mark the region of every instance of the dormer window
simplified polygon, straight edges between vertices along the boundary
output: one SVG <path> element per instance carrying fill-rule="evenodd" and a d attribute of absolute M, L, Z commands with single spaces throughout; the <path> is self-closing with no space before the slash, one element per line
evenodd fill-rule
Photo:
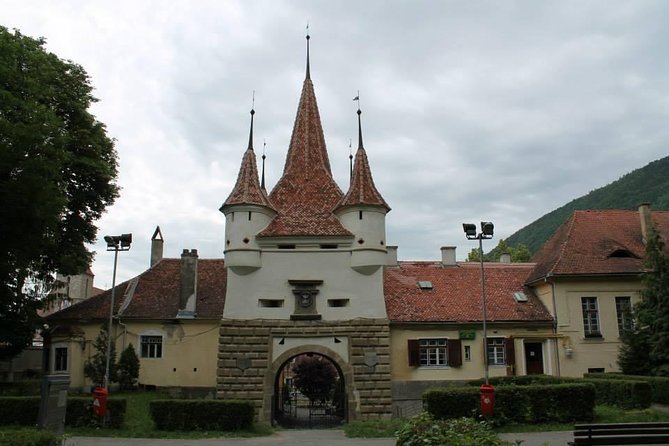
<path fill-rule="evenodd" d="M 629 251 L 625 249 L 620 248 L 615 250 L 610 253 L 608 257 L 611 258 L 638 258 L 638 257 Z"/>

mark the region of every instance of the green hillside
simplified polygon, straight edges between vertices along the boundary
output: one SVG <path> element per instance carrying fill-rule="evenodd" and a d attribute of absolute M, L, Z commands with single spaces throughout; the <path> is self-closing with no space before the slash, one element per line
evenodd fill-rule
<path fill-rule="evenodd" d="M 511 247 L 521 243 L 527 246 L 531 253 L 535 253 L 557 228 L 562 223 L 571 215 L 574 210 L 595 209 L 637 209 L 639 204 L 643 202 L 649 202 L 652 210 L 669 210 L 669 156 L 650 163 L 644 167 L 633 171 L 606 186 L 597 189 L 547 214 L 510 236 L 506 241 Z"/>

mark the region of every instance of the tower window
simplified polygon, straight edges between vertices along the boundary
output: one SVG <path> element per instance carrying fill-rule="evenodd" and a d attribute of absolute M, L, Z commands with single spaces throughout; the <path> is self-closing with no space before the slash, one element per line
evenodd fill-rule
<path fill-rule="evenodd" d="M 328 306 L 331 307 L 345 307 L 349 305 L 350 301 L 349 299 L 343 298 L 341 299 L 328 299 Z"/>
<path fill-rule="evenodd" d="M 259 307 L 266 308 L 279 308 L 284 306 L 284 300 L 282 299 L 259 299 L 258 304 L 259 302 Z"/>
<path fill-rule="evenodd" d="M 323 244 L 319 246 L 321 247 L 319 248 L 324 249 L 337 249 L 338 247 L 338 245 L 336 244 Z"/>
<path fill-rule="evenodd" d="M 278 247 L 278 249 L 295 249 L 295 244 L 279 244 Z"/>
<path fill-rule="evenodd" d="M 363 211 L 359 211 L 359 219 L 362 220 L 363 218 Z"/>
<path fill-rule="evenodd" d="M 252 219 L 252 213 L 250 210 L 248 213 L 248 220 L 251 221 Z"/>

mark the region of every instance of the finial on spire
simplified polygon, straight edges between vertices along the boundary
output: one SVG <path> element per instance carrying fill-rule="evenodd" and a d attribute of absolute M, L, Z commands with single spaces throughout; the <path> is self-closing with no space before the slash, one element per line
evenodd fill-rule
<path fill-rule="evenodd" d="M 359 92 L 358 90 L 358 94 L 353 100 L 358 102 L 358 106 L 357 113 L 358 117 L 359 137 L 359 148 L 362 148 L 363 146 L 362 130 L 361 125 L 361 115 L 362 113 L 360 107 L 360 103 Z"/>
<path fill-rule="evenodd" d="M 353 164 L 352 145 L 352 140 L 350 137 L 349 142 L 349 154 L 350 174 L 350 181 L 352 181 L 353 169 Z"/>
<path fill-rule="evenodd" d="M 253 91 L 252 100 L 252 108 L 250 112 L 251 116 L 251 120 L 249 137 L 248 150 L 253 150 L 253 128 L 255 109 L 254 111 L 255 94 L 255 90 Z"/>
<path fill-rule="evenodd" d="M 265 190 L 265 161 L 266 157 L 265 153 L 266 149 L 266 142 L 264 138 L 263 140 L 263 144 L 262 165 L 261 186 L 261 190 Z"/>
<path fill-rule="evenodd" d="M 310 39 L 309 30 L 309 24 L 307 21 L 306 32 L 307 53 L 306 74 L 306 79 L 310 79 L 310 47 L 309 43 Z"/>

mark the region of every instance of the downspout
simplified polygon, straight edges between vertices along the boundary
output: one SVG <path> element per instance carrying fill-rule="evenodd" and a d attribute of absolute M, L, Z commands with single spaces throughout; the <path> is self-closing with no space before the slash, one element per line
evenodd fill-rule
<path fill-rule="evenodd" d="M 559 350 L 558 333 L 557 326 L 558 328 L 558 317 L 556 301 L 555 290 L 555 286 L 553 281 L 549 282 L 549 278 L 553 275 L 549 272 L 544 279 L 545 283 L 549 283 L 551 287 L 551 292 L 553 308 L 554 315 L 553 330 L 554 337 L 555 343 L 555 354 L 557 374 L 558 377 L 561 376 L 561 371 Z"/>
<path fill-rule="evenodd" d="M 119 325 L 123 326 L 122 348 L 121 352 L 125 350 L 126 346 L 127 328 L 126 324 L 122 323 L 121 320 L 120 316 L 117 316 L 116 318 Z"/>

